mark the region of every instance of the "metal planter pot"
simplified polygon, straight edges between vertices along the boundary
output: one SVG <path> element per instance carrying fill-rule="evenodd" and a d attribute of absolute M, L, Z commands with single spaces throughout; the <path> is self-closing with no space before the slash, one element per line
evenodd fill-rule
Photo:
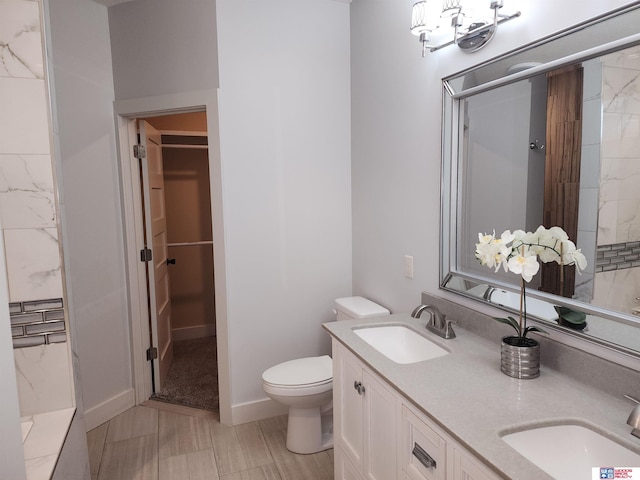
<path fill-rule="evenodd" d="M 515 336 L 507 336 L 502 338 L 501 357 L 501 371 L 505 374 L 512 377 L 520 379 L 533 379 L 538 377 L 540 373 L 540 344 L 535 340 L 528 338 L 522 339 Z"/>

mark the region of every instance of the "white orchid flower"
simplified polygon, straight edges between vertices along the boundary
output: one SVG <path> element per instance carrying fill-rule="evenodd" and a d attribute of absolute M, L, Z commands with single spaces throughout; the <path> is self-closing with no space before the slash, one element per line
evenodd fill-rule
<path fill-rule="evenodd" d="M 494 238 L 495 240 L 495 230 L 492 235 L 488 234 L 478 233 L 479 243 L 482 244 L 486 244 L 490 243 Z"/>
<path fill-rule="evenodd" d="M 512 245 L 514 250 L 522 254 L 524 248 L 527 252 L 532 249 L 532 245 L 536 243 L 537 240 L 534 234 L 530 232 L 526 232 L 522 230 L 515 230 L 514 233 L 514 240 Z"/>
<path fill-rule="evenodd" d="M 545 263 L 551 262 L 553 261 L 558 262 L 560 259 L 558 248 L 559 242 L 559 237 L 555 236 L 551 230 L 552 229 L 547 230 L 543 226 L 539 226 L 535 233 L 532 234 L 532 238 L 528 239 L 531 245 L 531 251 L 535 254 L 539 256 L 540 260 Z"/>
<path fill-rule="evenodd" d="M 514 242 L 523 243 L 524 243 L 528 235 L 532 235 L 531 234 L 530 232 L 526 232 L 520 229 L 513 231 Z"/>
<path fill-rule="evenodd" d="M 525 281 L 530 282 L 532 278 L 539 270 L 540 266 L 537 260 L 537 255 L 524 255 L 519 253 L 508 260 L 508 267 L 511 272 L 521 275 Z"/>
<path fill-rule="evenodd" d="M 476 250 L 475 255 L 480 261 L 482 265 L 485 265 L 491 268 L 495 268 L 495 255 L 492 247 L 490 243 L 477 243 L 476 246 Z"/>
<path fill-rule="evenodd" d="M 509 256 L 512 250 L 505 244 L 508 243 L 510 234 L 505 236 L 504 232 L 500 239 L 496 239 L 495 235 L 479 234 L 480 243 L 476 244 L 476 257 L 480 260 L 482 264 L 495 269 L 496 272 L 502 264 L 506 270 L 506 260 Z M 504 241 L 506 238 L 507 242 Z"/>
<path fill-rule="evenodd" d="M 586 257 L 582 253 L 580 249 L 575 249 L 571 254 L 571 261 L 570 265 L 574 263 L 576 271 L 579 275 L 586 268 L 587 264 Z"/>
<path fill-rule="evenodd" d="M 571 241 L 567 239 L 567 240 L 561 242 L 561 246 L 560 248 L 562 252 L 562 256 L 561 260 L 563 265 L 569 265 L 573 264 L 575 260 L 574 261 L 573 255 L 576 250 L 575 244 Z"/>
<path fill-rule="evenodd" d="M 585 269 L 587 265 L 586 258 L 571 240 L 563 229 L 557 226 L 547 229 L 541 225 L 533 232 L 526 232 L 522 230 L 504 231 L 498 239 L 495 235 L 495 231 L 491 235 L 479 233 L 479 242 L 476 246 L 476 257 L 485 265 L 498 271 L 501 265 L 507 271 L 511 271 L 521 275 L 528 283 L 538 271 L 540 267 L 538 260 L 545 263 L 554 262 L 563 265 L 575 265 L 578 273 Z"/>
<path fill-rule="evenodd" d="M 555 227 L 551 227 L 548 231 L 552 237 L 556 238 L 562 241 L 564 241 L 568 240 L 568 236 L 566 232 L 561 228 L 557 226 L 553 226 Z"/>
<path fill-rule="evenodd" d="M 513 241 L 515 237 L 515 234 L 512 234 L 510 230 L 505 230 L 501 235 L 501 237 L 499 241 L 505 245 L 506 245 Z"/>

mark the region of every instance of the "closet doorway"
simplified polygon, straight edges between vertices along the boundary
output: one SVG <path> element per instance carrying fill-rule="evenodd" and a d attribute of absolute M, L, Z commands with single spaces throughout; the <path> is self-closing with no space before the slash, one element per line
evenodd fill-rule
<path fill-rule="evenodd" d="M 159 132 L 166 225 L 166 263 L 169 289 L 167 301 L 170 305 L 169 331 L 152 338 L 152 343 L 157 349 L 162 362 L 150 362 L 150 366 L 161 364 L 162 375 L 155 375 L 152 399 L 185 406 L 218 411 L 218 390 L 212 216 L 206 112 L 196 112 L 147 117 L 143 120 Z M 162 327 L 150 325 L 150 331 L 162 332 Z M 150 304 L 155 296 L 149 292 Z"/>

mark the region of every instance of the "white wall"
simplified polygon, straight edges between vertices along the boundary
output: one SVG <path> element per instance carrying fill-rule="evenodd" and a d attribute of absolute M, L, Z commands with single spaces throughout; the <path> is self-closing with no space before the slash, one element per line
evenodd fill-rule
<path fill-rule="evenodd" d="M 71 321 L 75 325 L 83 399 L 89 423 L 96 425 L 91 419 L 96 415 L 103 420 L 119 412 L 117 408 L 128 408 L 133 402 L 130 347 L 121 210 L 112 101 L 114 97 L 107 12 L 107 7 L 82 0 L 57 0 L 49 2 L 50 35 L 55 84 L 54 95 L 60 156 L 58 172 L 62 225 Z M 105 413 L 99 411 L 108 400 L 119 406 Z"/>
<path fill-rule="evenodd" d="M 531 98 L 531 84 L 527 79 L 503 87 L 498 90 L 490 90 L 474 96 L 466 101 L 466 141 L 464 147 L 467 168 L 461 183 L 461 188 L 465 193 L 461 212 L 466 228 L 458 233 L 462 236 L 461 242 L 460 263 L 466 269 L 486 275 L 486 267 L 481 265 L 474 256 L 479 232 L 501 234 L 504 230 L 527 229 L 526 214 L 528 177 Z M 485 208 L 492 200 L 499 205 L 504 205 L 502 209 L 491 209 Z M 505 183 L 501 189 L 495 189 L 496 182 L 501 180 Z M 495 273 L 499 277 L 506 274 L 502 270 Z M 538 213 L 542 220 L 542 207 Z M 544 170 L 544 162 L 539 165 Z"/>
<path fill-rule="evenodd" d="M 377 299 L 395 311 L 409 311 L 420 303 L 420 291 L 426 291 L 447 297 L 446 293 L 438 291 L 440 194 L 441 78 L 554 32 L 630 2 L 616 0 L 555 2 L 551 0 L 532 2 L 505 1 L 504 9 L 520 9 L 523 16 L 501 26 L 492 42 L 479 52 L 466 54 L 452 46 L 421 58 L 419 42 L 409 32 L 412 0 L 354 0 L 351 6 L 352 84 L 352 137 L 354 293 Z M 404 254 L 414 255 L 414 280 L 403 277 Z"/>
<path fill-rule="evenodd" d="M 329 341 L 320 324 L 332 319 L 332 299 L 351 294 L 351 260 L 349 42 L 349 4 L 327 0 L 211 1 L 190 0 L 188 6 L 183 2 L 141 0 L 109 8 L 116 100 L 121 100 L 213 89 L 220 85 L 220 126 L 226 268 L 227 312 L 231 377 L 231 404 L 238 407 L 267 399 L 261 387 L 261 373 L 273 364 L 292 358 L 329 352 Z"/>
<path fill-rule="evenodd" d="M 261 384 L 261 374 L 267 368 L 281 361 L 330 352 L 330 344 L 320 324 L 333 318 L 331 311 L 333 298 L 351 294 L 351 256 L 349 40 L 349 4 L 326 0 L 217 0 L 220 84 L 220 124 L 227 265 L 228 317 L 231 362 L 232 404 L 237 405 L 265 398 Z"/>
<path fill-rule="evenodd" d="M 207 90 L 217 87 L 218 77 L 216 25 L 216 2 L 212 0 L 137 0 L 109 8 L 109 20 L 113 58 L 113 72 L 116 98 L 120 100 L 192 91 Z"/>

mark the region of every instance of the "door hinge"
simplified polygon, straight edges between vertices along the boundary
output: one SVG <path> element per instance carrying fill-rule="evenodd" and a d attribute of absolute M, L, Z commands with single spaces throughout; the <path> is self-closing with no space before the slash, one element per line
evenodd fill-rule
<path fill-rule="evenodd" d="M 133 150 L 134 156 L 135 158 L 140 159 L 146 158 L 146 150 L 145 146 L 139 144 L 133 146 Z"/>
<path fill-rule="evenodd" d="M 149 347 L 151 348 L 147 349 L 146 354 L 147 361 L 150 361 L 158 358 L 158 352 L 156 347 Z"/>
<path fill-rule="evenodd" d="M 152 260 L 152 250 L 147 248 L 143 248 L 145 249 L 140 250 L 140 261 L 144 263 L 144 262 L 148 262 Z"/>

